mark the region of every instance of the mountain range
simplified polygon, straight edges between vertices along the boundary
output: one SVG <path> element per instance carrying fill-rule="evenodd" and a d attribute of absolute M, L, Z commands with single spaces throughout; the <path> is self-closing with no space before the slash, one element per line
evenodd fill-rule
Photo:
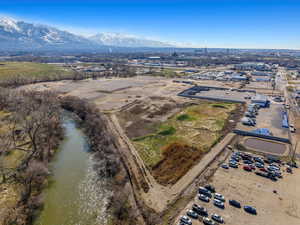
<path fill-rule="evenodd" d="M 145 47 L 149 47 L 153 48 L 158 47 L 160 48 L 165 47 L 177 47 L 175 46 L 164 42 L 142 38 L 131 35 L 119 33 L 99 33 L 89 37 L 85 37 L 78 35 L 52 27 L 44 25 L 30 23 L 4 17 L 6 18 L 0 18 L 0 50 L 79 50 L 100 49 L 106 46 L 119 47 L 129 47 L 134 48 Z"/>

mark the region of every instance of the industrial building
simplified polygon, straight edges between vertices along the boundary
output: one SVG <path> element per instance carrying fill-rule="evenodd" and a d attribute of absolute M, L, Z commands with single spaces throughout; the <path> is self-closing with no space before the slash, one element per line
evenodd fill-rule
<path fill-rule="evenodd" d="M 257 94 L 251 98 L 251 102 L 257 104 L 258 104 L 262 107 L 268 107 L 270 103 L 270 101 L 269 101 L 267 96 L 261 94 Z"/>

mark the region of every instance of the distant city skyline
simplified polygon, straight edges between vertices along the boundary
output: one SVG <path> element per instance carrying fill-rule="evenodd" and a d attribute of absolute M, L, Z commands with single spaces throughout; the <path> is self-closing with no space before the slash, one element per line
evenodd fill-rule
<path fill-rule="evenodd" d="M 284 49 L 300 49 L 300 13 L 300 1 L 292 0 L 281 1 L 277 0 L 192 0 L 162 0 L 142 1 L 132 0 L 126 1 L 114 0 L 108 1 L 50 0 L 37 1 L 31 0 L 1 0 L 0 5 L 0 17 L 5 16 L 36 23 L 46 24 L 52 26 L 85 36 L 90 36 L 102 32 L 118 32 L 171 43 L 175 42 L 187 47 L 230 48 L 261 48 Z"/>

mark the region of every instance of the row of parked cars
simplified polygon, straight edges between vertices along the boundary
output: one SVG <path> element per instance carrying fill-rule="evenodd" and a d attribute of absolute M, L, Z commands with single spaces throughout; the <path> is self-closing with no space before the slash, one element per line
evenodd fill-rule
<path fill-rule="evenodd" d="M 224 163 L 221 167 L 225 169 L 229 169 L 229 167 L 236 168 L 238 168 L 242 161 L 244 170 L 250 172 L 255 171 L 255 174 L 264 177 L 268 178 L 276 182 L 278 178 L 282 178 L 282 163 L 280 160 L 276 160 L 272 158 L 264 158 L 256 156 L 253 156 L 249 154 L 241 152 L 234 152 L 231 156 L 228 165 Z M 286 171 L 290 173 L 292 173 L 292 168 L 288 165 Z"/>
<path fill-rule="evenodd" d="M 253 104 L 249 104 L 247 110 L 244 115 L 244 116 L 241 120 L 242 124 L 250 126 L 255 126 L 256 124 L 256 117 L 258 114 L 258 110 L 260 109 L 260 105 L 259 104 L 251 103 Z"/>
<path fill-rule="evenodd" d="M 202 222 L 206 225 L 214 225 L 220 223 L 224 223 L 224 219 L 219 215 L 215 213 L 211 214 L 210 218 L 206 208 L 198 205 L 199 204 L 193 204 L 192 209 L 188 210 L 186 214 L 186 215 L 180 217 L 180 220 L 179 225 L 192 225 L 192 219 L 202 220 Z M 198 192 L 198 199 L 202 201 L 207 203 L 211 201 L 212 201 L 215 206 L 221 208 L 221 209 L 225 209 L 225 202 L 226 202 L 225 198 L 222 194 L 218 193 L 216 193 L 215 188 L 211 185 L 207 185 L 203 187 L 199 187 Z M 255 208 L 251 206 L 243 206 L 244 210 L 249 213 L 254 214 L 256 215 L 257 213 Z M 241 204 L 237 201 L 232 199 L 228 201 L 230 205 L 236 208 L 241 208 Z"/>

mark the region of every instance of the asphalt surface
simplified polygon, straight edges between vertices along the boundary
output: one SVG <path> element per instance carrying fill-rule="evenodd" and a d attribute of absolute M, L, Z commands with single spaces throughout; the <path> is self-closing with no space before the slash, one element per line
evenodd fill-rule
<path fill-rule="evenodd" d="M 249 148 L 254 149 L 261 152 L 268 153 L 272 154 L 283 155 L 287 149 L 285 144 L 280 143 L 271 141 L 264 140 L 256 138 L 249 138 L 244 141 L 244 145 Z"/>

